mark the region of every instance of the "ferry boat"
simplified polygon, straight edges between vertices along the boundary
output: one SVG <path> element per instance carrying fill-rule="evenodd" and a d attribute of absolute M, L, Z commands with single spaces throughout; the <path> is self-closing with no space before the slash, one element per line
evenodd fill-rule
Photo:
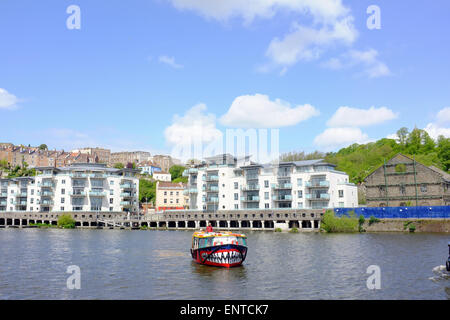
<path fill-rule="evenodd" d="M 246 235 L 229 232 L 214 232 L 198 231 L 193 234 L 192 241 L 191 255 L 195 262 L 206 265 L 222 267 L 227 267 L 227 268 L 239 266 L 244 262 L 247 252 L 247 240 Z"/>

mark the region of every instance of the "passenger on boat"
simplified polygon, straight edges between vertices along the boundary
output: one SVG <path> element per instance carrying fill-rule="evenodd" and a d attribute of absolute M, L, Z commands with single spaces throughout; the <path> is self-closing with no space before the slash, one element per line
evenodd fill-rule
<path fill-rule="evenodd" d="M 208 233 L 213 232 L 213 228 L 211 224 L 212 223 L 209 223 L 206 229 L 206 230 Z"/>

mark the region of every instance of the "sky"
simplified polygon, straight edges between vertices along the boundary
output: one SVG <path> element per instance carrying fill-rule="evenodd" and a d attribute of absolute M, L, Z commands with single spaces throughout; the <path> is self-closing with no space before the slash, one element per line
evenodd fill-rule
<path fill-rule="evenodd" d="M 400 127 L 426 129 L 432 137 L 450 136 L 450 19 L 450 2 L 443 0 L 430 1 L 300 0 L 172 0 L 98 1 L 78 0 L 64 1 L 0 0 L 0 142 L 28 145 L 48 144 L 49 148 L 69 150 L 81 147 L 106 147 L 113 151 L 138 150 L 170 154 L 177 148 L 199 140 L 205 145 L 223 137 L 228 129 L 279 131 L 279 152 L 300 151 L 334 151 L 354 143 L 363 143 L 394 135 Z"/>

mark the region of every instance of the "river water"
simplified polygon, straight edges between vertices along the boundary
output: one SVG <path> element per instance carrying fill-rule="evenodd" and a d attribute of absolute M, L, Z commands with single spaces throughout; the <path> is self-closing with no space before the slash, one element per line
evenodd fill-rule
<path fill-rule="evenodd" d="M 225 269 L 198 265 L 192 261 L 189 253 L 192 231 L 162 231 L 23 229 L 0 229 L 0 299 L 277 299 L 450 299 L 450 277 L 442 268 L 448 255 L 449 234 L 301 234 L 262 232 L 247 232 L 249 251 L 243 266 L 231 269 Z M 80 266 L 81 289 L 68 289 L 66 283 L 71 274 L 65 272 L 70 265 Z M 381 289 L 369 290 L 366 283 L 371 274 L 365 273 L 370 265 L 379 265 Z"/>

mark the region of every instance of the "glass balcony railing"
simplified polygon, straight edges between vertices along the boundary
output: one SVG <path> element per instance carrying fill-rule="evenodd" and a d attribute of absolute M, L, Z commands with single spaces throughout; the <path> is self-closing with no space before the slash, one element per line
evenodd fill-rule
<path fill-rule="evenodd" d="M 50 187 L 52 188 L 56 185 L 52 182 L 48 181 L 43 181 L 40 185 L 44 187 Z"/>
<path fill-rule="evenodd" d="M 106 174 L 102 173 L 93 173 L 89 174 L 90 179 L 91 178 L 98 179 L 102 179 L 106 178 Z"/>
<path fill-rule="evenodd" d="M 53 201 L 51 200 L 42 200 L 40 204 L 43 205 L 53 205 Z"/>
<path fill-rule="evenodd" d="M 256 191 L 260 190 L 260 186 L 258 185 L 244 185 L 246 186 L 242 186 L 241 189 L 243 191 Z"/>
<path fill-rule="evenodd" d="M 274 196 L 271 198 L 275 201 L 292 201 L 292 195 L 284 195 L 280 196 Z"/>
<path fill-rule="evenodd" d="M 88 174 L 84 173 L 76 172 L 74 172 L 69 175 L 69 176 L 73 178 L 87 178 L 88 176 Z"/>
<path fill-rule="evenodd" d="M 206 181 L 219 181 L 219 176 L 207 176 L 206 179 Z"/>
<path fill-rule="evenodd" d="M 273 184 L 272 187 L 274 189 L 292 189 L 292 184 L 290 183 L 285 183 L 283 184 Z"/>
<path fill-rule="evenodd" d="M 120 187 L 123 188 L 129 188 L 127 189 L 131 188 L 134 188 L 134 185 L 130 183 L 124 183 L 120 184 Z"/>
<path fill-rule="evenodd" d="M 259 202 L 260 199 L 259 196 L 249 196 L 247 197 L 241 197 L 241 201 L 248 202 Z"/>
<path fill-rule="evenodd" d="M 46 197 L 50 197 L 54 195 L 54 193 L 50 191 L 43 191 L 42 193 L 41 191 L 41 196 Z"/>
<path fill-rule="evenodd" d="M 212 186 L 206 189 L 208 190 L 206 191 L 211 192 L 219 192 L 219 187 L 215 186 Z"/>
<path fill-rule="evenodd" d="M 313 200 L 328 200 L 330 199 L 330 195 L 327 193 L 323 193 L 321 194 L 307 194 L 305 195 L 306 199 Z"/>
<path fill-rule="evenodd" d="M 121 195 L 121 197 L 133 197 L 133 194 L 128 192 L 123 192 L 119 195 Z"/>
<path fill-rule="evenodd" d="M 4 193 L 0 193 L 0 197 L 7 197 L 7 193 L 6 192 Z"/>
<path fill-rule="evenodd" d="M 324 180 L 322 181 L 309 181 L 305 182 L 305 186 L 310 188 L 319 187 L 329 187 L 330 185 L 329 181 Z"/>
<path fill-rule="evenodd" d="M 71 196 L 78 196 L 83 197 L 81 196 L 86 196 L 86 192 L 84 191 L 70 191 L 69 194 Z"/>
<path fill-rule="evenodd" d="M 89 191 L 89 195 L 91 196 L 100 197 L 106 196 L 106 192 L 102 191 Z"/>
<path fill-rule="evenodd" d="M 21 193 L 17 193 L 16 196 L 17 197 L 27 197 L 27 192 L 19 192 Z"/>
<path fill-rule="evenodd" d="M 130 201 L 121 201 L 120 204 L 122 206 L 131 206 L 134 204 Z"/>

